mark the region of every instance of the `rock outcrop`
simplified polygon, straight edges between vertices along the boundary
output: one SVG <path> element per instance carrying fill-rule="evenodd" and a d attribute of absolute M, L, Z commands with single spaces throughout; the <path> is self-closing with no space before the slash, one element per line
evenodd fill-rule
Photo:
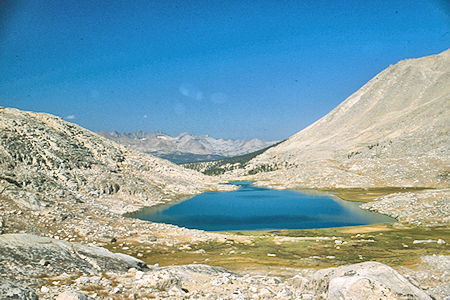
<path fill-rule="evenodd" d="M 145 154 L 134 151 L 113 142 L 78 126 L 64 121 L 60 118 L 48 114 L 28 112 L 7 108 L 0 108 L 0 195 L 13 200 L 17 205 L 25 210 L 38 210 L 48 208 L 64 207 L 68 210 L 87 201 L 92 206 L 102 207 L 110 211 L 121 213 L 134 210 L 138 208 L 168 201 L 178 195 L 193 195 L 207 190 L 225 188 L 218 185 L 217 180 L 177 166 L 167 161 Z"/>
<path fill-rule="evenodd" d="M 102 248 L 89 246 L 25 234 L 10 234 L 0 236 L 0 273 L 9 275 L 8 280 L 0 280 L 0 299 L 37 299 L 37 296 L 47 299 L 146 299 L 150 298 L 164 299 L 299 299 L 432 299 L 420 287 L 423 282 L 428 283 L 429 278 L 417 276 L 417 272 L 404 269 L 402 274 L 383 264 L 375 262 L 367 262 L 336 268 L 330 268 L 317 271 L 311 270 L 299 270 L 295 276 L 286 278 L 267 275 L 240 275 L 221 268 L 198 264 L 192 265 L 161 267 L 147 267 L 139 260 L 126 255 L 112 253 Z M 445 286 L 449 279 L 445 272 L 442 278 L 432 276 L 444 287 L 433 291 L 434 297 L 441 298 L 446 293 Z M 449 263 L 449 257 L 441 256 L 438 260 L 426 258 L 427 266 L 433 268 L 438 264 L 445 268 Z M 406 277 L 412 278 L 415 284 L 411 283 Z"/>
<path fill-rule="evenodd" d="M 375 201 L 363 204 L 361 208 L 372 210 L 388 215 L 404 223 L 408 223 L 418 225 L 434 226 L 450 224 L 450 189 L 434 189 L 432 190 L 426 190 L 417 192 L 397 193 L 390 194 L 379 198 Z"/>
<path fill-rule="evenodd" d="M 65 291 L 57 296 L 55 299 L 56 300 L 85 300 L 92 299 L 92 298 L 87 296 L 83 293 L 76 291 Z"/>
<path fill-rule="evenodd" d="M 139 270 L 149 269 L 142 261 L 127 255 L 119 253 L 113 253 L 103 248 L 75 243 L 28 234 L 4 234 L 0 236 L 0 273 L 7 277 L 6 279 L 12 282 L 29 284 L 32 283 L 38 284 L 42 282 L 38 279 L 44 275 L 47 277 L 60 275 L 64 273 L 71 273 L 75 274 L 79 272 L 92 275 L 108 271 L 126 271 L 131 268 Z"/>
<path fill-rule="evenodd" d="M 8 299 L 31 300 L 36 300 L 39 298 L 38 297 L 33 289 L 26 286 L 19 285 L 15 283 L 1 279 L 0 280 L 0 298 L 3 299 Z"/>
<path fill-rule="evenodd" d="M 450 180 L 450 49 L 440 54 L 417 59 L 408 59 L 389 67 L 377 75 L 328 114 L 313 124 L 294 135 L 287 140 L 257 156 L 247 163 L 244 169 L 228 172 L 229 176 L 256 174 L 250 177 L 263 185 L 287 187 L 329 188 L 344 187 L 449 187 Z"/>
<path fill-rule="evenodd" d="M 317 272 L 314 276 L 313 285 L 316 285 L 314 290 L 319 291 L 324 291 L 325 298 L 330 300 L 347 299 L 416 299 L 431 300 L 430 296 L 412 284 L 395 270 L 383 264 L 375 262 L 366 262 L 337 268 L 324 269 Z"/>

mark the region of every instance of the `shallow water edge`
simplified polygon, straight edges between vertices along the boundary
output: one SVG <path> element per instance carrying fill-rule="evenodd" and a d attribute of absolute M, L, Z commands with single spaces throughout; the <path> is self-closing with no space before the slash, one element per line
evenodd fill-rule
<path fill-rule="evenodd" d="M 239 190 L 228 192 L 208 192 L 192 197 L 183 197 L 171 202 L 150 207 L 146 207 L 134 212 L 126 214 L 125 216 L 155 222 L 172 224 L 182 227 L 211 231 L 273 230 L 288 229 L 302 229 L 325 228 L 395 222 L 395 219 L 383 215 L 359 208 L 360 203 L 343 200 L 328 191 L 304 190 L 275 190 L 253 186 L 251 181 L 233 181 L 226 183 L 240 186 Z"/>

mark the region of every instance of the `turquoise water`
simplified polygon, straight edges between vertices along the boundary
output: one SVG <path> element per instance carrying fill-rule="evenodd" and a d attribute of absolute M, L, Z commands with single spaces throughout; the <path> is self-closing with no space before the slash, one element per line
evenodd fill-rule
<path fill-rule="evenodd" d="M 130 217 L 156 222 L 174 224 L 182 227 L 212 231 L 258 230 L 273 229 L 305 229 L 362 225 L 395 221 L 393 219 L 383 215 L 360 209 L 358 203 L 339 200 L 323 194 L 313 193 L 304 193 L 288 190 L 274 190 L 252 186 L 251 182 L 242 181 L 229 183 L 241 186 L 239 190 L 228 192 L 207 192 L 176 204 L 146 208 L 128 215 Z"/>

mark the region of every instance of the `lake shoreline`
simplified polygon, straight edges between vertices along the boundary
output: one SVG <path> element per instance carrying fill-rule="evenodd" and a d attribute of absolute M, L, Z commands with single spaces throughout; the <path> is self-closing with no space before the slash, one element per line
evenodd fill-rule
<path fill-rule="evenodd" d="M 209 265 L 224 267 L 237 272 L 242 272 L 251 267 L 256 273 L 263 272 L 270 266 L 273 272 L 278 273 L 288 272 L 284 268 L 322 268 L 370 260 L 380 261 L 391 266 L 410 266 L 418 262 L 423 255 L 449 255 L 445 241 L 450 240 L 450 231 L 446 224 L 416 225 L 397 221 L 392 223 L 313 229 L 304 229 L 215 231 L 211 232 L 184 228 L 172 225 L 160 224 L 164 227 L 177 228 L 189 236 L 191 231 L 195 235 L 201 237 L 200 241 L 192 241 L 188 238 L 177 238 L 169 246 L 155 242 L 155 251 L 146 255 L 140 244 L 128 239 L 131 252 L 126 253 L 139 257 L 149 264 L 157 263 L 164 266 L 194 263 L 205 263 Z M 306 189 L 307 192 L 332 195 L 342 201 L 346 201 L 336 195 L 340 192 L 347 191 L 355 193 L 355 189 L 319 190 Z M 119 242 L 105 246 L 113 252 L 123 252 Z M 274 249 L 278 249 L 281 243 L 287 245 L 288 252 L 282 255 L 278 254 Z M 387 188 L 380 192 L 386 192 L 382 197 L 392 195 L 387 192 L 395 191 L 399 189 Z M 421 239 L 434 241 L 429 243 L 415 244 L 413 242 Z M 400 189 L 403 193 L 393 193 L 402 195 L 411 196 L 411 191 Z M 300 253 L 316 253 L 321 251 L 324 255 L 304 255 Z M 415 194 L 430 191 L 427 189 L 419 189 Z M 339 253 L 345 252 L 350 255 L 342 257 Z M 255 248 L 262 250 L 256 252 L 248 251 Z M 444 244 L 437 244 L 437 240 L 443 240 Z M 145 221 L 139 221 L 150 224 L 158 224 Z M 361 193 L 366 190 L 362 189 L 356 192 Z M 368 201 L 375 203 L 376 198 Z M 374 198 L 372 193 L 368 198 Z"/>
<path fill-rule="evenodd" d="M 264 230 L 328 228 L 332 227 L 374 224 L 388 222 L 395 222 L 395 220 L 385 215 L 373 213 L 359 208 L 360 203 L 346 201 L 328 192 L 312 190 L 281 190 L 265 188 L 254 186 L 252 181 L 230 181 L 225 184 L 240 186 L 238 190 L 226 192 L 220 192 L 214 191 L 203 193 L 193 197 L 182 197 L 168 203 L 143 208 L 123 216 L 153 222 L 170 224 L 191 229 L 205 230 L 210 232 L 221 231 Z"/>

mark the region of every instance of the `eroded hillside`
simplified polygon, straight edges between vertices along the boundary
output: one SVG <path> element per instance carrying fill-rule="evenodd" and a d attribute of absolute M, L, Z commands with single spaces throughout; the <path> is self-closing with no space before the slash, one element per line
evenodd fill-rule
<path fill-rule="evenodd" d="M 2 195 L 16 199 L 29 208 L 36 208 L 50 206 L 56 203 L 65 202 L 74 204 L 91 199 L 113 211 L 123 212 L 165 201 L 170 198 L 182 194 L 194 194 L 203 191 L 217 188 L 217 180 L 177 166 L 167 161 L 149 155 L 136 152 L 97 135 L 76 125 L 64 121 L 57 117 L 46 114 L 27 112 L 2 107 L 0 111 L 0 173 Z"/>
<path fill-rule="evenodd" d="M 402 61 L 384 70 L 324 117 L 277 146 L 269 149 L 251 160 L 244 168 L 228 172 L 229 176 L 257 174 L 251 177 L 261 184 L 288 187 L 332 188 L 341 187 L 450 187 L 450 49 L 440 54 L 421 58 Z"/>

